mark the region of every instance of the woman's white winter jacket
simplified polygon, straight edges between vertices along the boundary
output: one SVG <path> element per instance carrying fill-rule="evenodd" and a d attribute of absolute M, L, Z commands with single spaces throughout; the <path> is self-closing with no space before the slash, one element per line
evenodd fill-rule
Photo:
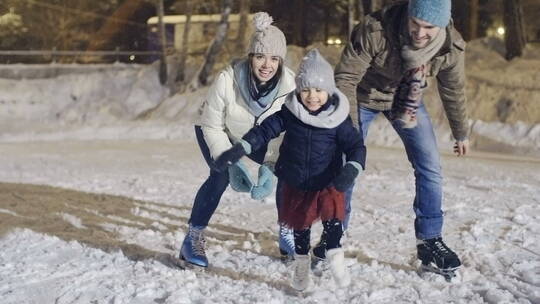
<path fill-rule="evenodd" d="M 280 110 L 288 93 L 292 92 L 295 88 L 295 84 L 294 73 L 289 69 L 283 66 L 282 76 L 278 85 L 278 92 L 270 107 L 257 118 L 250 111 L 240 92 L 239 85 L 245 86 L 248 84 L 238 84 L 234 76 L 234 71 L 231 64 L 227 68 L 220 72 L 209 91 L 208 94 L 199 111 L 200 116 L 198 125 L 201 126 L 205 140 L 209 148 L 212 158 L 215 159 L 235 143 L 254 126 L 259 124 L 266 118 L 272 114 Z M 268 150 L 265 156 L 265 162 L 275 162 L 279 153 L 279 145 L 281 142 L 281 137 L 271 141 L 268 146 Z"/>

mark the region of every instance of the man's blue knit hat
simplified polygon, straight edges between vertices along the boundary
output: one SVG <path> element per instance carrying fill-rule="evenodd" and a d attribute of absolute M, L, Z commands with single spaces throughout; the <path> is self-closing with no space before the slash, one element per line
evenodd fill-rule
<path fill-rule="evenodd" d="M 451 15 L 451 0 L 410 0 L 408 8 L 409 16 L 417 18 L 421 20 L 442 28 L 446 27 L 448 25 Z"/>

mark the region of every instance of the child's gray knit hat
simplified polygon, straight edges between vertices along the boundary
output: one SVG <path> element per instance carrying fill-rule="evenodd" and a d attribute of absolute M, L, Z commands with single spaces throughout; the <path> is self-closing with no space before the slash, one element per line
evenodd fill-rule
<path fill-rule="evenodd" d="M 271 25 L 273 18 L 265 12 L 259 12 L 255 14 L 253 21 L 255 27 L 255 31 L 252 36 L 248 50 L 248 54 L 257 53 L 275 55 L 285 59 L 287 49 L 285 36 L 282 31 L 275 26 Z"/>
<path fill-rule="evenodd" d="M 326 91 L 329 95 L 333 95 L 337 91 L 334 78 L 334 72 L 332 67 L 324 58 L 317 49 L 312 49 L 306 54 L 301 63 L 296 78 L 296 88 L 297 92 L 301 92 L 305 88 L 318 88 Z"/>

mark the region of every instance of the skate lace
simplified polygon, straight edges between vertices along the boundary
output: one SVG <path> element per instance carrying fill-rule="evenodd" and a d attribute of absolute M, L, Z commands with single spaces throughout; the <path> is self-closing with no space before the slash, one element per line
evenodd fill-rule
<path fill-rule="evenodd" d="M 292 234 L 290 229 L 284 225 L 280 225 L 280 229 L 279 231 L 281 240 L 285 241 L 286 245 L 294 250 L 295 247 L 294 238 L 293 234 Z"/>
<path fill-rule="evenodd" d="M 442 240 L 435 240 L 433 244 L 436 250 L 435 252 L 440 256 L 445 257 L 453 255 L 453 253 L 446 245 Z"/>
<path fill-rule="evenodd" d="M 193 251 L 195 255 L 202 256 L 206 255 L 205 254 L 205 247 L 206 241 L 202 230 L 194 229 L 190 229 L 189 234 L 189 236 L 192 240 Z"/>

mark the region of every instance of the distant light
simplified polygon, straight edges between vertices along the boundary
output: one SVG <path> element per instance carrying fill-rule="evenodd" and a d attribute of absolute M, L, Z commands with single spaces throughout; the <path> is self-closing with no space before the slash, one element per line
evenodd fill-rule
<path fill-rule="evenodd" d="M 135 55 L 130 55 L 130 58 L 129 56 L 130 61 L 133 61 L 135 59 Z"/>
<path fill-rule="evenodd" d="M 497 28 L 497 34 L 501 36 L 503 36 L 505 33 L 505 28 L 501 26 Z"/>
<path fill-rule="evenodd" d="M 339 38 L 335 40 L 335 44 L 340 45 L 342 44 L 341 38 L 340 40 Z"/>
<path fill-rule="evenodd" d="M 331 38 L 327 40 L 327 44 L 330 45 L 336 44 L 335 43 L 334 39 Z"/>

